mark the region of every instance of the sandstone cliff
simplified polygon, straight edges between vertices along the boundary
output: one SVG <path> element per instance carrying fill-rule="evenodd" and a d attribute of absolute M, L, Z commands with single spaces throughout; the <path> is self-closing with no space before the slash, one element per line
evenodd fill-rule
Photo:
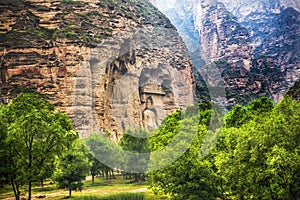
<path fill-rule="evenodd" d="M 165 115 L 177 109 L 182 109 L 193 103 L 193 95 L 194 89 L 192 65 L 184 44 L 170 21 L 147 1 L 139 0 L 135 1 L 107 0 L 103 1 L 85 0 L 78 1 L 68 0 L 55 1 L 51 0 L 5 0 L 0 2 L 1 19 L 0 24 L 0 59 L 1 63 L 0 78 L 1 102 L 5 103 L 19 92 L 26 90 L 34 90 L 46 95 L 59 109 L 67 112 L 72 118 L 76 126 L 81 132 L 83 136 L 91 132 L 107 131 L 112 132 L 115 141 L 125 129 L 140 126 L 150 129 L 158 125 Z"/>

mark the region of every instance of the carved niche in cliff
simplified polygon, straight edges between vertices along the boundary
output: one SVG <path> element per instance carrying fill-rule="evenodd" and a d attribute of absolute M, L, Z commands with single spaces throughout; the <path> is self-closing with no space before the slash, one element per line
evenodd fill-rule
<path fill-rule="evenodd" d="M 191 69 L 186 67 L 184 68 L 178 68 L 173 66 L 174 62 L 181 66 L 189 66 L 189 62 L 181 57 L 177 58 L 177 54 L 171 54 L 166 49 L 168 44 L 153 40 L 149 41 L 144 39 L 148 39 L 152 35 L 144 29 L 140 36 L 148 36 L 141 39 L 132 38 L 128 32 L 124 33 L 112 38 L 108 38 L 91 52 L 88 59 L 83 62 L 78 71 L 75 80 L 75 87 L 73 107 L 73 117 L 75 125 L 79 130 L 82 136 L 84 137 L 93 132 L 99 132 L 108 131 L 113 134 L 113 140 L 117 141 L 125 130 L 141 127 L 150 130 L 157 127 L 167 115 L 178 109 L 191 105 L 193 100 L 193 88 L 191 79 Z M 169 39 L 165 41 L 174 41 Z"/>
<path fill-rule="evenodd" d="M 154 103 L 152 97 L 153 96 L 149 96 L 146 101 L 146 107 L 143 112 L 142 115 L 143 127 L 147 130 L 151 130 L 157 127 L 157 113 L 155 108 L 154 107 Z"/>
<path fill-rule="evenodd" d="M 170 110 L 171 109 L 167 106 L 174 103 L 174 94 L 172 93 L 171 82 L 171 77 L 169 71 L 164 68 L 163 64 L 158 64 L 157 68 L 144 68 L 141 73 L 139 81 L 139 92 L 142 116 L 141 123 L 140 123 L 143 128 L 150 131 L 155 128 L 161 123 L 163 119 Z"/>

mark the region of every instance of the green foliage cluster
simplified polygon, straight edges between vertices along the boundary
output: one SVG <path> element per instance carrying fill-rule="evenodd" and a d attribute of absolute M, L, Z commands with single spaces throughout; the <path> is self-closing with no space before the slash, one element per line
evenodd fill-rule
<path fill-rule="evenodd" d="M 255 100 L 251 102 L 247 105 L 245 106 L 237 105 L 229 112 L 227 114 L 224 121 L 225 122 L 225 126 L 226 128 L 235 127 L 239 127 L 257 116 L 267 113 L 273 109 L 274 105 L 273 101 L 265 97 L 261 97 L 259 100 Z"/>
<path fill-rule="evenodd" d="M 54 178 L 59 184 L 59 188 L 67 188 L 69 191 L 69 196 L 72 196 L 72 190 L 78 190 L 76 189 L 82 190 L 83 186 L 82 180 L 84 180 L 90 168 L 90 161 L 88 156 L 89 152 L 85 145 L 83 144 L 81 140 L 76 140 L 73 144 L 72 149 L 68 149 L 68 150 L 62 157 L 62 158 L 57 161 L 57 170 L 55 171 Z"/>
<path fill-rule="evenodd" d="M 150 139 L 151 151 L 162 149 L 179 135 L 183 135 L 189 132 L 195 134 L 191 144 L 185 143 L 185 139 L 181 136 L 183 142 L 166 154 L 162 154 L 158 157 L 151 153 L 151 161 L 157 160 L 161 162 L 174 156 L 181 145 L 189 145 L 188 149 L 172 163 L 163 168 L 150 173 L 150 186 L 155 192 L 168 194 L 174 199 L 273 199 L 284 199 L 297 200 L 300 195 L 300 123 L 300 103 L 286 96 L 277 106 L 267 98 L 263 97 L 249 103 L 245 106 L 235 106 L 224 118 L 224 128 L 213 130 L 215 137 L 220 136 L 217 143 L 215 138 L 207 140 L 215 143 L 215 147 L 210 149 L 210 153 L 205 157 L 201 156 L 201 152 L 205 143 L 205 139 L 211 131 L 207 128 L 210 121 L 210 116 L 214 112 L 211 108 L 202 106 L 196 115 L 195 110 L 190 108 L 186 112 L 190 114 L 178 111 L 167 117 L 163 124 Z"/>
<path fill-rule="evenodd" d="M 147 170 L 147 165 L 149 161 L 149 157 L 147 153 L 149 153 L 148 140 L 148 135 L 149 133 L 142 129 L 138 129 L 136 130 L 127 130 L 123 136 L 120 140 L 118 144 L 111 141 L 109 135 L 99 134 L 92 134 L 87 138 L 85 140 L 86 145 L 88 146 L 91 153 L 90 157 L 91 157 L 93 165 L 91 169 L 92 181 L 94 180 L 94 176 L 101 174 L 105 175 L 106 179 L 114 178 L 114 169 L 118 169 L 122 171 L 125 178 L 138 182 L 145 181 L 146 176 L 144 172 Z M 143 153 L 147 154 L 145 156 L 142 156 Z"/>
<path fill-rule="evenodd" d="M 61 3 L 61 4 L 72 5 L 74 6 L 75 5 L 79 6 L 82 5 L 82 2 L 77 0 L 62 0 Z"/>
<path fill-rule="evenodd" d="M 222 73 L 222 75 L 221 73 L 222 77 L 228 77 L 229 79 L 236 78 L 242 78 L 245 76 L 243 75 L 242 75 L 240 71 L 236 70 L 229 69 L 225 69 Z"/>
<path fill-rule="evenodd" d="M 157 193 L 163 193 L 168 194 L 175 199 L 193 199 L 197 200 L 202 199 L 216 199 L 218 196 L 218 177 L 216 173 L 213 169 L 213 163 L 211 159 L 202 159 L 200 156 L 200 148 L 205 136 L 208 132 L 208 125 L 213 112 L 210 104 L 204 103 L 197 106 L 189 108 L 186 112 L 178 111 L 168 116 L 159 130 L 156 131 L 150 140 L 151 150 L 156 151 L 163 148 L 170 143 L 173 143 L 171 148 L 167 149 L 164 153 L 155 154 L 151 155 L 151 160 L 153 164 L 162 166 L 166 163 L 171 160 L 172 162 L 163 168 L 150 172 L 150 187 Z"/>
<path fill-rule="evenodd" d="M 131 130 L 127 130 L 121 139 L 119 143 L 123 151 L 130 152 L 134 153 L 133 154 L 125 155 L 123 155 L 123 164 L 122 169 L 126 172 L 130 179 L 132 175 L 134 177 L 134 181 L 137 182 L 145 181 L 145 173 L 142 173 L 147 171 L 147 166 L 149 162 L 150 157 L 146 155 L 148 154 L 142 154 L 145 153 L 149 153 L 150 151 L 149 147 L 148 142 L 149 133 L 146 131 L 142 129 L 138 129 L 133 131 Z"/>
<path fill-rule="evenodd" d="M 297 101 L 300 101 L 300 80 L 298 80 L 298 82 L 297 80 L 291 88 L 290 87 L 286 94 L 288 96 Z"/>
<path fill-rule="evenodd" d="M 54 39 L 53 36 L 54 31 L 52 30 L 51 30 L 41 27 L 33 29 L 28 29 L 26 32 L 36 37 L 36 38 L 45 40 L 50 39 Z"/>
<path fill-rule="evenodd" d="M 68 116 L 64 113 L 55 111 L 54 105 L 48 102 L 37 94 L 29 93 L 22 93 L 12 100 L 5 106 L 0 105 L 0 136 L 1 140 L 0 153 L 1 162 L 0 173 L 0 178 L 7 184 L 11 184 L 16 199 L 20 199 L 21 187 L 27 184 L 28 199 L 31 199 L 32 184 L 35 182 L 42 182 L 44 179 L 52 176 L 55 170 L 55 161 L 63 164 L 65 159 L 71 152 L 76 155 L 76 165 L 81 165 L 84 161 L 85 156 L 79 157 L 79 154 L 82 154 L 82 149 L 76 151 L 77 145 L 79 141 L 79 135 L 75 130 Z M 71 185 L 75 182 L 80 182 L 83 178 L 78 169 L 74 177 L 67 179 Z M 62 175 L 70 173 L 65 172 L 63 168 Z M 80 175 L 80 179 L 75 177 Z M 73 171 L 72 167 L 69 171 Z"/>
<path fill-rule="evenodd" d="M 105 175 L 107 181 L 109 179 L 109 175 L 110 173 L 110 177 L 114 178 L 114 174 L 113 169 L 119 167 L 118 165 L 120 156 L 119 155 L 119 146 L 118 146 L 109 139 L 109 135 L 99 134 L 92 134 L 87 138 L 85 139 L 85 143 L 89 149 L 90 153 L 90 158 L 92 162 L 91 175 L 92 173 L 92 182 L 94 182 L 94 177 L 99 174 Z"/>
<path fill-rule="evenodd" d="M 224 129 L 222 133 L 222 148 L 218 149 L 216 157 L 216 165 L 218 169 L 218 173 L 223 177 L 225 187 L 233 196 L 237 196 L 241 199 L 248 199 L 252 196 L 256 199 L 296 199 L 299 197 L 300 185 L 300 175 L 299 173 L 300 165 L 299 161 L 300 157 L 300 126 L 299 122 L 300 116 L 300 104 L 288 98 L 286 98 L 274 108 L 261 104 L 262 109 L 252 113 L 247 111 L 242 118 L 249 114 L 253 118 L 242 124 L 233 124 L 229 127 Z"/>
<path fill-rule="evenodd" d="M 158 128 L 149 133 L 143 129 L 127 130 L 118 143 L 111 141 L 108 134 L 92 134 L 84 140 L 80 140 L 78 134 L 66 114 L 55 111 L 55 107 L 37 94 L 25 93 L 16 97 L 7 105 L 0 105 L 0 180 L 2 184 L 11 184 L 15 194 L 16 199 L 20 199 L 20 187 L 28 185 L 28 199 L 31 199 L 31 187 L 34 182 L 40 182 L 49 177 L 58 182 L 59 187 L 68 189 L 70 197 L 73 190 L 81 190 L 83 186 L 82 182 L 89 170 L 93 180 L 98 175 L 114 178 L 114 169 L 122 170 L 125 177 L 133 178 L 136 182 L 148 180 L 151 188 L 155 193 L 161 193 L 167 195 L 176 200 L 227 199 L 256 199 L 297 200 L 300 194 L 300 103 L 288 96 L 276 105 L 269 99 L 265 97 L 255 100 L 244 106 L 237 105 L 222 118 L 213 104 L 204 102 L 188 108 L 184 111 L 177 111 L 169 115 Z M 100 197 L 78 197 L 82 199 L 144 199 L 144 195 L 140 193 L 128 193 Z M 224 122 L 224 127 L 220 127 Z"/>

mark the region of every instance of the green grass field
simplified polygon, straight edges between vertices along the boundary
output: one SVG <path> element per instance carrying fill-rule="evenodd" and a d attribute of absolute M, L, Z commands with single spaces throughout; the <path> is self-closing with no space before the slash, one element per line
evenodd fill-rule
<path fill-rule="evenodd" d="M 99 177 L 95 177 L 95 182 L 93 185 L 90 177 L 87 177 L 87 179 L 84 183 L 84 187 L 82 191 L 72 191 L 72 199 L 85 200 L 148 200 L 166 200 L 169 198 L 167 196 L 159 195 L 155 195 L 148 187 L 146 183 L 131 183 L 128 179 L 124 179 L 121 175 L 116 175 L 116 179 L 113 179 L 106 181 L 105 178 Z M 62 199 L 68 196 L 68 190 L 57 189 L 57 185 L 49 181 L 46 181 L 43 188 L 39 185 L 35 185 L 32 191 L 33 195 L 32 194 L 33 199 L 37 199 L 37 196 L 46 195 L 46 199 Z M 0 199 L 14 199 L 14 195 L 12 190 L 10 186 L 6 186 L 5 188 L 0 188 Z M 26 197 L 26 187 L 22 187 L 22 196 Z"/>

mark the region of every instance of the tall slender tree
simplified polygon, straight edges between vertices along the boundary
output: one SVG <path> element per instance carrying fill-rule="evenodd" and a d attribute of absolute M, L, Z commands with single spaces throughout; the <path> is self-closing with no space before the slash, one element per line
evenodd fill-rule
<path fill-rule="evenodd" d="M 10 177 L 16 199 L 20 199 L 20 186 L 26 183 L 28 187 L 28 199 L 31 199 L 32 183 L 37 180 L 43 170 L 48 167 L 48 163 L 52 161 L 56 156 L 61 154 L 64 150 L 78 135 L 74 130 L 74 128 L 68 116 L 64 113 L 55 111 L 54 105 L 48 102 L 37 94 L 29 93 L 25 93 L 19 95 L 15 98 L 6 106 L 5 113 L 7 124 L 5 143 L 7 145 L 7 149 L 6 153 L 9 155 Z"/>
<path fill-rule="evenodd" d="M 5 114 L 5 107 L 4 105 L 0 105 L 0 159 L 1 163 L 0 168 L 0 183 L 1 183 L 0 187 L 3 186 L 9 182 L 9 159 L 7 149 L 7 145 L 5 142 L 6 137 L 7 133 L 7 120 Z"/>

